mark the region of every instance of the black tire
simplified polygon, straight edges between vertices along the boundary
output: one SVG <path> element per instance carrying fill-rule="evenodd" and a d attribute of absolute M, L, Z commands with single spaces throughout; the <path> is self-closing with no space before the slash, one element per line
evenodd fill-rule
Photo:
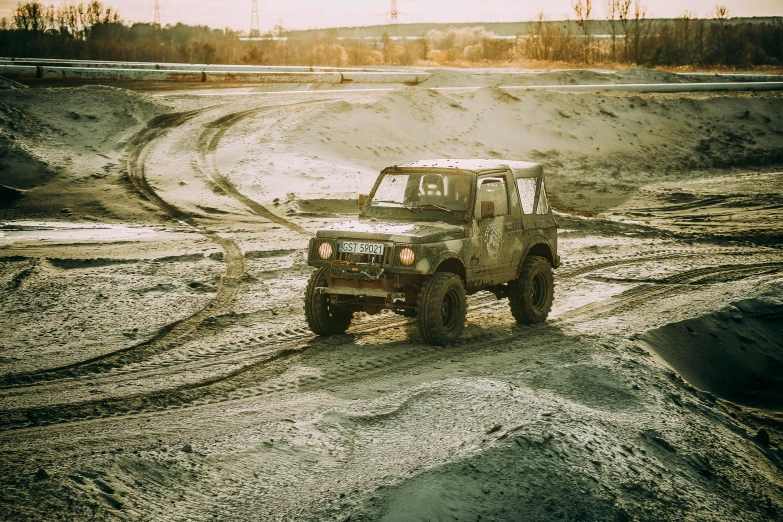
<path fill-rule="evenodd" d="M 552 306 L 554 295 L 554 277 L 551 265 L 547 259 L 539 256 L 528 256 L 524 261 L 520 275 L 516 280 L 509 282 L 509 301 L 512 315 L 519 324 L 534 324 L 543 323 L 547 318 Z"/>
<path fill-rule="evenodd" d="M 346 332 L 353 318 L 353 311 L 342 309 L 331 304 L 329 294 L 316 294 L 315 288 L 327 286 L 327 268 L 318 268 L 312 274 L 308 282 L 305 294 L 305 314 L 308 325 L 312 332 L 321 336 L 328 336 L 342 334 Z"/>
<path fill-rule="evenodd" d="M 429 344 L 444 346 L 456 341 L 463 332 L 467 308 L 465 287 L 460 277 L 450 273 L 436 273 L 423 284 L 418 298 L 417 311 L 417 325 L 423 339 Z"/>

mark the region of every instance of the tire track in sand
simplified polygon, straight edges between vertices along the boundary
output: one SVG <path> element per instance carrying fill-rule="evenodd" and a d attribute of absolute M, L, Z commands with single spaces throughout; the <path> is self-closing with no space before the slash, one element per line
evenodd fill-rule
<path fill-rule="evenodd" d="M 127 163 L 128 177 L 135 190 L 174 219 L 195 228 L 203 235 L 220 245 L 223 250 L 226 269 L 215 297 L 203 308 L 191 316 L 164 326 L 153 337 L 135 345 L 79 362 L 48 369 L 0 376 L 0 389 L 97 373 L 118 368 L 140 361 L 165 350 L 160 347 L 162 342 L 172 338 L 180 338 L 208 318 L 219 313 L 236 296 L 238 280 L 245 274 L 245 263 L 242 251 L 234 241 L 223 237 L 198 224 L 192 216 L 161 198 L 149 184 L 144 173 L 148 145 L 171 128 L 178 127 L 204 111 L 200 109 L 192 111 L 162 115 L 152 119 L 145 128 L 131 140 Z M 214 156 L 220 141 L 230 128 L 241 121 L 260 112 L 280 107 L 259 107 L 222 116 L 206 125 L 197 142 L 198 162 L 194 166 L 227 194 L 243 204 L 259 216 L 297 232 L 309 236 L 313 234 L 295 223 L 272 212 L 262 205 L 239 192 L 230 180 L 221 174 L 217 168 Z M 308 105 L 325 103 L 310 101 L 293 105 Z M 167 342 L 166 347 L 173 346 Z"/>
<path fill-rule="evenodd" d="M 234 241 L 223 237 L 199 225 L 192 216 L 160 197 L 147 181 L 144 172 L 144 165 L 148 151 L 147 146 L 171 128 L 178 127 L 204 111 L 199 109 L 194 111 L 166 114 L 153 118 L 144 129 L 131 140 L 127 163 L 128 177 L 135 190 L 171 217 L 198 230 L 201 234 L 220 245 L 223 250 L 226 269 L 215 297 L 203 308 L 191 316 L 164 326 L 153 337 L 135 345 L 82 361 L 49 369 L 0 376 L 0 389 L 15 386 L 34 384 L 38 382 L 77 377 L 119 368 L 125 365 L 141 361 L 164 350 L 158 349 L 161 342 L 173 337 L 179 338 L 200 324 L 206 319 L 220 312 L 237 294 L 237 283 L 245 272 L 245 263 L 242 251 Z M 280 107 L 260 107 L 225 115 L 207 124 L 197 140 L 198 161 L 195 167 L 226 193 L 243 204 L 259 216 L 310 237 L 314 234 L 295 223 L 272 212 L 262 205 L 239 192 L 230 180 L 218 171 L 214 157 L 221 139 L 232 126 L 257 113 Z M 301 102 L 293 105 L 310 105 L 325 102 Z"/>
<path fill-rule="evenodd" d="M 178 127 L 205 111 L 200 109 L 195 111 L 157 116 L 132 140 L 128 160 L 128 176 L 135 189 L 171 217 L 194 228 L 211 240 L 219 244 L 224 251 L 224 260 L 227 266 L 216 296 L 201 310 L 192 316 L 165 326 L 153 337 L 133 346 L 73 364 L 38 371 L 0 376 L 0 389 L 10 387 L 104 372 L 140 362 L 171 347 L 170 339 L 178 339 L 209 317 L 221 311 L 237 294 L 236 284 L 245 271 L 243 254 L 236 243 L 204 228 L 191 215 L 162 199 L 148 183 L 144 174 L 144 165 L 148 151 L 147 146 L 171 128 Z M 225 192 L 261 217 L 303 234 L 313 235 L 300 226 L 272 212 L 262 205 L 239 192 L 230 180 L 220 173 L 215 163 L 215 154 L 222 138 L 230 128 L 244 120 L 261 112 L 275 110 L 289 110 L 290 104 L 282 106 L 264 106 L 227 114 L 207 123 L 197 142 L 197 161 L 190 164 Z M 632 260 L 612 259 L 593 265 L 585 260 L 559 275 L 561 280 L 600 268 L 615 266 Z M 309 337 L 308 333 L 291 333 L 289 327 L 275 333 L 271 344 L 278 344 L 282 341 L 292 342 Z M 480 295 L 471 297 L 472 305 L 482 307 L 495 305 L 494 296 Z M 379 318 L 366 321 L 378 326 L 404 324 L 407 320 Z M 184 360 L 177 360 L 176 365 L 211 356 L 201 350 Z M 646 257 L 635 257 L 632 262 L 661 259 L 660 252 L 648 252 Z M 209 351 L 216 357 L 232 350 L 214 349 Z M 308 101 L 292 105 L 313 105 L 327 103 Z M 167 361 L 156 366 L 171 366 Z M 142 371 L 154 369 L 146 366 Z"/>
<path fill-rule="evenodd" d="M 221 140 L 230 128 L 242 121 L 261 112 L 281 109 L 278 107 L 260 107 L 226 115 L 205 125 L 205 131 L 200 135 L 197 145 L 199 153 L 199 169 L 204 173 L 223 191 L 244 205 L 254 213 L 270 221 L 283 226 L 291 230 L 307 236 L 313 236 L 314 234 L 295 223 L 271 211 L 259 203 L 241 193 L 227 177 L 220 173 L 215 160 L 215 155 Z M 303 102 L 284 106 L 285 110 L 296 105 L 304 105 L 324 102 Z"/>
<path fill-rule="evenodd" d="M 166 389 L 123 397 L 109 398 L 64 405 L 52 405 L 4 411 L 0 412 L 0 424 L 2 431 L 121 415 L 143 414 L 188 406 L 199 406 L 300 389 L 312 390 L 394 368 L 448 355 L 449 350 L 418 343 L 401 352 L 377 357 L 372 361 L 342 363 L 339 370 L 329 372 L 321 376 L 306 376 L 291 382 L 274 382 L 274 378 L 285 371 L 281 364 L 316 347 L 334 347 L 353 342 L 353 336 L 318 337 L 314 343 L 289 343 L 261 359 L 224 374 Z M 662 297 L 666 297 L 685 291 L 689 285 L 703 283 L 707 276 L 713 281 L 725 281 L 768 273 L 781 267 L 783 263 L 768 262 L 746 265 L 730 265 L 695 268 L 665 278 L 666 285 L 640 285 L 641 290 L 632 289 L 593 309 L 590 305 L 574 310 L 574 314 L 590 318 L 593 312 L 599 317 L 619 308 L 628 310 Z M 485 324 L 483 330 L 458 341 L 453 345 L 461 350 L 480 342 L 484 348 L 516 338 L 522 330 L 529 337 L 545 330 L 541 328 L 525 328 L 505 322 L 501 318 Z M 409 321 L 400 321 L 395 324 L 383 325 L 374 330 L 405 326 Z M 654 286 L 659 292 L 648 291 L 648 286 Z"/>
<path fill-rule="evenodd" d="M 314 348 L 319 341 L 309 330 L 304 323 L 290 323 L 275 330 L 267 331 L 242 340 L 209 345 L 187 354 L 178 354 L 176 360 L 143 363 L 133 368 L 115 368 L 113 374 L 127 375 L 153 372 L 157 369 L 197 362 L 204 362 L 226 356 L 237 358 L 244 354 L 259 353 L 274 347 L 310 340 L 310 348 Z M 684 249 L 663 249 L 647 252 L 643 255 L 602 256 L 580 260 L 559 271 L 557 279 L 563 282 L 574 279 L 579 276 L 596 270 L 648 262 L 716 255 L 736 256 L 757 255 L 757 250 L 708 248 L 695 251 Z M 413 324 L 414 320 L 390 314 L 384 314 L 376 316 L 361 315 L 355 319 L 347 335 L 366 335 L 390 328 L 394 328 L 409 324 Z M 494 294 L 483 292 L 468 297 L 468 309 L 473 313 L 486 310 L 490 311 L 508 306 L 505 299 L 498 300 Z M 345 337 L 346 342 L 350 342 L 350 337 Z"/>
<path fill-rule="evenodd" d="M 154 204 L 170 217 L 193 228 L 206 237 L 220 246 L 224 253 L 223 260 L 226 266 L 215 296 L 202 308 L 194 314 L 164 326 L 152 338 L 132 346 L 76 363 L 38 371 L 0 376 L 0 387 L 5 388 L 11 386 L 85 375 L 104 371 L 148 358 L 176 346 L 182 337 L 190 333 L 206 319 L 222 312 L 236 297 L 240 281 L 246 270 L 243 252 L 235 242 L 199 225 L 192 216 L 160 197 L 147 181 L 145 174 L 145 165 L 150 145 L 157 139 L 166 134 L 169 129 L 180 126 L 203 111 L 197 110 L 186 112 L 160 115 L 149 121 L 146 127 L 131 140 L 127 160 L 127 176 L 131 184 L 139 194 Z"/>
<path fill-rule="evenodd" d="M 133 360 L 103 368 L 107 380 L 135 375 L 154 374 L 158 371 L 197 362 L 201 363 L 225 357 L 242 358 L 247 354 L 269 354 L 269 350 L 309 341 L 308 349 L 320 346 L 321 339 L 313 336 L 304 324 L 286 324 L 275 330 L 237 341 L 211 344 L 185 354 L 178 354 L 171 359 L 147 362 L 143 359 Z M 593 271 L 620 266 L 625 266 L 653 261 L 721 255 L 734 256 L 759 255 L 756 249 L 733 249 L 711 248 L 693 250 L 689 249 L 670 248 L 651 251 L 641 255 L 598 256 L 573 262 L 558 271 L 557 280 L 565 282 Z M 415 322 L 395 315 L 385 314 L 377 316 L 360 316 L 354 323 L 346 336 L 338 336 L 346 343 L 351 341 L 353 335 L 365 335 L 375 333 L 384 329 L 400 327 Z M 499 300 L 492 294 L 484 292 L 467 297 L 470 311 L 490 311 L 508 306 L 505 299 Z M 38 382 L 59 379 L 78 378 L 82 373 L 51 374 L 22 375 L 28 380 L 20 379 L 0 387 L 2 389 L 32 385 Z M 560 315 L 557 319 L 569 320 L 573 316 L 584 315 L 580 312 L 607 305 L 603 302 L 588 304 Z M 638 290 L 631 289 L 628 298 Z M 329 344 L 334 344 L 334 337 Z"/>

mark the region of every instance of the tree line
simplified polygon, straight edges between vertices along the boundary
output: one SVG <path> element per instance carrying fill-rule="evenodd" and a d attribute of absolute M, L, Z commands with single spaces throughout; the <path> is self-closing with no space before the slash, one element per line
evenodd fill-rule
<path fill-rule="evenodd" d="M 338 37 L 336 30 L 318 32 L 304 37 L 286 37 L 287 32 L 279 26 L 264 39 L 247 39 L 238 31 L 180 24 L 163 26 L 149 23 L 125 23 L 117 11 L 97 1 L 46 6 L 38 1 L 19 3 L 10 18 L 0 19 L 0 54 L 12 57 L 167 62 L 328 66 L 396 65 L 524 65 L 531 62 L 544 63 L 694 67 L 750 68 L 764 66 L 783 67 L 783 18 L 775 18 L 758 21 L 739 21 L 730 18 L 728 9 L 718 5 L 708 18 L 700 18 L 687 11 L 674 20 L 651 19 L 643 0 L 604 0 L 600 17 L 592 0 L 573 0 L 574 20 L 549 21 L 542 15 L 527 25 L 528 30 L 513 37 L 502 37 L 481 27 L 453 27 L 428 30 L 416 37 L 396 38 L 385 33 L 381 38 Z"/>

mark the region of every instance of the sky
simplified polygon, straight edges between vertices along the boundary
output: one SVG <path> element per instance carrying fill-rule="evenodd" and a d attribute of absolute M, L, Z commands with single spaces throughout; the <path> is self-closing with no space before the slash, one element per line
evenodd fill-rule
<path fill-rule="evenodd" d="M 548 19 L 573 18 L 570 0 L 398 0 L 400 23 L 435 22 L 479 22 L 532 20 L 542 11 Z M 389 0 L 258 0 L 262 33 L 270 29 L 281 20 L 284 28 L 297 29 L 384 24 L 388 22 Z M 218 28 L 228 27 L 239 30 L 249 30 L 252 0 L 159 0 L 161 5 L 161 18 L 164 25 L 170 23 L 202 24 Z M 643 0 L 651 17 L 675 17 L 688 10 L 700 16 L 707 16 L 718 3 L 726 5 L 731 16 L 783 16 L 783 0 Z M 104 4 L 117 8 L 125 21 L 153 21 L 154 0 L 104 0 Z M 0 0 L 0 17 L 9 16 L 19 0 Z M 594 18 L 603 18 L 603 0 L 594 0 Z M 45 4 L 61 5 L 64 0 L 41 0 Z"/>

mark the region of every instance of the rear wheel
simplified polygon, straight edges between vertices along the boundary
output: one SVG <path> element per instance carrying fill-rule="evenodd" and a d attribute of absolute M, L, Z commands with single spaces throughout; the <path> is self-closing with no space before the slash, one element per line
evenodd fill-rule
<path fill-rule="evenodd" d="M 449 273 L 436 273 L 423 284 L 419 295 L 416 313 L 418 328 L 422 337 L 427 343 L 444 346 L 457 340 L 463 332 L 466 314 L 466 294 L 464 285 L 459 276 Z"/>
<path fill-rule="evenodd" d="M 354 312 L 332 305 L 329 294 L 317 294 L 315 288 L 328 286 L 327 273 L 328 268 L 318 268 L 312 274 L 308 282 L 305 294 L 305 315 L 309 327 L 316 335 L 327 336 L 342 334 L 349 328 Z"/>
<path fill-rule="evenodd" d="M 519 324 L 535 324 L 544 322 L 547 318 L 552 306 L 554 294 L 554 278 L 551 265 L 547 259 L 539 256 L 528 256 L 524 262 L 520 276 L 516 280 L 509 282 L 509 301 L 512 314 Z"/>

